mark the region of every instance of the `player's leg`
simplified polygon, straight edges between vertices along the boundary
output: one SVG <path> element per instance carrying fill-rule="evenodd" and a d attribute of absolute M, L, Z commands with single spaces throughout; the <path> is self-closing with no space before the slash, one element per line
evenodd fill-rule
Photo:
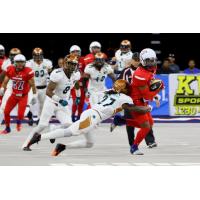
<path fill-rule="evenodd" d="M 64 137 L 76 136 L 81 134 L 87 134 L 95 125 L 100 119 L 100 117 L 98 118 L 96 111 L 87 110 L 80 119 L 74 123 L 69 127 L 64 129 L 57 129 L 53 131 L 47 132 L 49 133 L 41 134 L 35 133 L 31 139 L 30 140 L 29 146 L 33 144 L 42 140 L 53 139 Z M 84 147 L 83 145 L 73 146 L 74 148 L 87 147 L 91 147 L 93 141 L 91 136 L 90 135 L 86 135 L 87 141 L 90 141 L 85 143 Z M 68 143 L 66 146 L 68 147 Z M 95 118 L 92 117 L 95 116 Z"/>
<path fill-rule="evenodd" d="M 80 102 L 78 106 L 78 119 L 80 119 L 80 117 L 83 111 L 83 109 L 85 102 L 85 92 L 83 87 L 80 88 L 81 92 Z"/>
<path fill-rule="evenodd" d="M 154 123 L 151 113 L 147 113 L 149 120 L 150 126 L 151 124 L 151 129 L 145 138 L 145 141 L 149 148 L 152 148 L 157 147 L 157 143 L 155 141 L 155 137 L 153 133 L 153 129 L 152 128 Z"/>
<path fill-rule="evenodd" d="M 10 132 L 11 131 L 10 126 L 10 113 L 17 104 L 18 103 L 18 99 L 13 95 L 11 95 L 8 99 L 6 104 L 5 106 L 4 115 L 4 119 L 6 127 L 6 129 L 5 130 L 1 132 L 1 134 L 5 134 Z"/>
<path fill-rule="evenodd" d="M 40 119 L 38 126 L 33 129 L 22 146 L 22 149 L 26 151 L 27 150 L 29 151 L 30 150 L 29 145 L 28 145 L 30 141 L 34 134 L 35 133 L 41 133 L 47 126 L 48 128 L 49 122 L 54 113 L 55 108 L 56 110 L 56 105 L 52 102 L 51 102 L 49 98 L 46 98 L 44 104 Z M 50 108 L 52 109 L 49 109 Z"/>
<path fill-rule="evenodd" d="M 26 106 L 30 109 L 29 110 L 27 114 L 28 120 L 28 125 L 31 126 L 32 126 L 34 121 L 33 120 L 33 105 L 30 103 L 32 99 L 33 93 L 31 89 L 28 94 L 28 106 Z"/>
<path fill-rule="evenodd" d="M 21 129 L 21 122 L 24 118 L 24 115 L 28 100 L 28 95 L 26 95 L 24 96 L 19 99 L 18 106 L 18 114 L 17 125 L 16 129 L 17 127 L 17 131 L 20 131 Z"/>
<path fill-rule="evenodd" d="M 134 132 L 135 128 L 132 126 L 130 126 L 126 125 L 126 129 L 128 137 L 128 141 L 130 146 L 133 144 L 135 136 Z M 127 110 L 125 110 L 124 115 L 125 118 L 131 118 L 132 117 L 131 113 Z"/>
<path fill-rule="evenodd" d="M 40 118 L 44 104 L 46 96 L 46 89 L 39 89 L 38 92 L 38 101 L 39 105 L 38 109 L 39 107 L 38 114 L 38 118 Z"/>
<path fill-rule="evenodd" d="M 72 121 L 75 122 L 76 120 L 76 112 L 77 108 L 76 101 L 75 102 L 76 98 L 75 90 L 74 87 L 71 91 L 72 101 Z"/>

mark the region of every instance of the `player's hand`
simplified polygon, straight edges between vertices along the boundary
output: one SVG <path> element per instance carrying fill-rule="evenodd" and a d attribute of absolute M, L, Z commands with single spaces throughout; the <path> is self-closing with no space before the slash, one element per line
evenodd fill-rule
<path fill-rule="evenodd" d="M 79 105 L 80 103 L 81 98 L 80 97 L 76 97 L 75 102 L 76 105 Z"/>
<path fill-rule="evenodd" d="M 146 111 L 149 112 L 151 112 L 153 110 L 153 106 L 149 105 L 148 106 Z"/>
<path fill-rule="evenodd" d="M 159 108 L 160 106 L 160 101 L 157 99 L 155 99 L 156 107 Z"/>
<path fill-rule="evenodd" d="M 4 95 L 4 91 L 5 91 L 3 87 L 1 88 L 0 89 L 0 96 L 3 96 Z"/>
<path fill-rule="evenodd" d="M 59 103 L 64 107 L 68 105 L 68 102 L 65 100 L 61 99 L 60 101 L 59 99 Z"/>

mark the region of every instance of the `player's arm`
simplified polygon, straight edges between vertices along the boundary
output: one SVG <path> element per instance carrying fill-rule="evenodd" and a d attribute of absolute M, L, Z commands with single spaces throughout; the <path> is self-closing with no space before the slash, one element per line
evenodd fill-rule
<path fill-rule="evenodd" d="M 86 93 L 87 89 L 87 83 L 90 78 L 90 74 L 84 73 L 82 77 L 82 81 L 84 90 Z"/>
<path fill-rule="evenodd" d="M 51 98 L 55 95 L 53 91 L 54 91 L 57 85 L 58 84 L 52 81 L 50 81 L 47 88 L 46 93 L 46 95 L 50 97 Z M 59 97 L 58 96 L 58 98 L 59 98 Z"/>
<path fill-rule="evenodd" d="M 114 73 L 111 73 L 107 75 L 112 79 L 113 83 L 115 82 L 116 78 L 115 79 L 115 74 Z"/>
<path fill-rule="evenodd" d="M 3 96 L 7 86 L 9 79 L 10 78 L 6 75 L 1 86 L 0 91 L 0 96 Z"/>
<path fill-rule="evenodd" d="M 6 72 L 4 71 L 2 71 L 0 75 L 0 84 L 2 84 L 2 82 L 3 82 L 6 75 Z"/>
<path fill-rule="evenodd" d="M 36 94 L 37 92 L 35 84 L 34 76 L 33 78 L 31 78 L 28 82 L 31 88 L 32 88 L 33 94 Z"/>
<path fill-rule="evenodd" d="M 125 110 L 137 112 L 143 114 L 151 111 L 151 107 L 147 106 L 137 106 L 133 104 L 128 104 L 126 103 L 122 105 L 122 108 Z"/>

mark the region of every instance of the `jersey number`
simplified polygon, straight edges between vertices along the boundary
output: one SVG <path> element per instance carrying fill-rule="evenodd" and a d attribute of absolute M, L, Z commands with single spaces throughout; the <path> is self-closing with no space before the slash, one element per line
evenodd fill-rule
<path fill-rule="evenodd" d="M 100 77 L 102 78 L 98 77 L 97 76 L 96 81 L 98 82 L 100 82 L 98 81 L 103 82 L 105 78 L 105 76 Z"/>
<path fill-rule="evenodd" d="M 116 99 L 112 98 L 109 99 L 109 102 L 107 103 L 105 101 L 106 101 L 109 97 L 108 95 L 106 95 L 103 97 L 103 100 L 100 103 L 97 104 L 102 104 L 105 107 L 105 106 L 109 106 L 112 105 L 116 101 Z M 104 103 L 105 102 L 105 103 Z"/>
<path fill-rule="evenodd" d="M 63 90 L 63 94 L 65 94 L 70 90 L 70 86 L 68 86 Z"/>
<path fill-rule="evenodd" d="M 35 71 L 35 77 L 40 77 L 38 76 L 43 77 L 44 75 L 44 70 L 39 70 L 41 71 Z"/>
<path fill-rule="evenodd" d="M 13 89 L 22 90 L 24 89 L 24 81 L 13 81 Z"/>

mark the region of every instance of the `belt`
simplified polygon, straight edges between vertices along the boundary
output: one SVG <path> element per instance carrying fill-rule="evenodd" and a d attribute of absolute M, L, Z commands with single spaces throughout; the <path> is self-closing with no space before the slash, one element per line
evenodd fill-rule
<path fill-rule="evenodd" d="M 48 86 L 44 85 L 46 86 L 36 86 L 37 89 L 44 89 Z"/>

